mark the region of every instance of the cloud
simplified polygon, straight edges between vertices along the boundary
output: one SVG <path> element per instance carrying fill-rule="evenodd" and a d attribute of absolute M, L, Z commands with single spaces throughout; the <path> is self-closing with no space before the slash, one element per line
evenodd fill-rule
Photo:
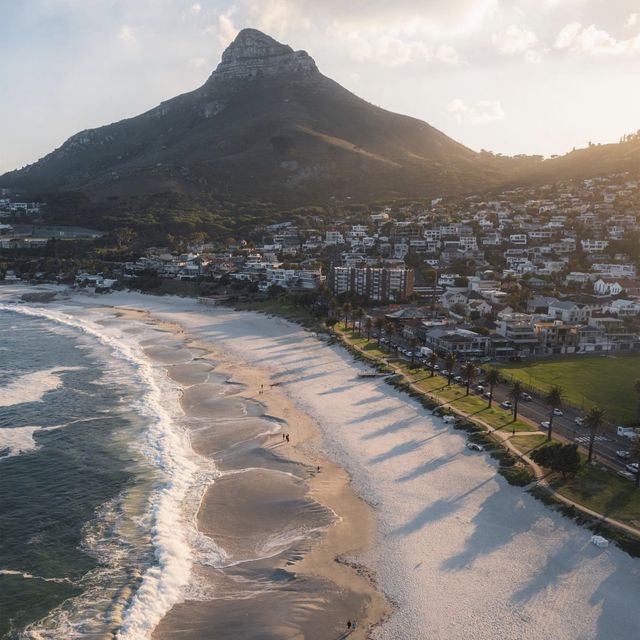
<path fill-rule="evenodd" d="M 221 46 L 224 48 L 230 44 L 234 40 L 238 33 L 238 30 L 235 26 L 231 18 L 232 11 L 222 14 L 218 18 L 218 38 Z"/>
<path fill-rule="evenodd" d="M 281 0 L 251 0 L 249 8 L 249 14 L 252 21 L 260 29 L 277 37 L 282 37 L 288 32 L 294 31 L 307 30 L 311 27 L 308 8 L 303 5 L 307 3 L 303 1 Z"/>
<path fill-rule="evenodd" d="M 197 57 L 189 60 L 190 64 L 196 68 L 200 68 L 206 63 L 206 59 L 203 57 Z"/>
<path fill-rule="evenodd" d="M 127 43 L 132 44 L 138 42 L 131 27 L 125 24 L 121 26 L 118 35 L 119 39 Z"/>
<path fill-rule="evenodd" d="M 558 34 L 555 41 L 555 48 L 561 50 L 567 50 L 578 53 L 588 54 L 596 56 L 619 55 L 630 55 L 640 53 L 640 35 L 626 40 L 619 40 L 610 35 L 607 31 L 598 28 L 593 24 L 585 28 L 577 21 L 564 26 Z"/>
<path fill-rule="evenodd" d="M 407 39 L 397 34 L 382 31 L 364 30 L 344 30 L 335 26 L 330 32 L 335 39 L 348 43 L 350 57 L 357 62 L 373 62 L 389 66 L 398 66 L 416 62 L 438 62 L 446 64 L 456 64 L 460 63 L 460 57 L 455 48 L 447 44 L 442 44 L 435 46 L 430 45 L 422 39 Z"/>
<path fill-rule="evenodd" d="M 637 13 L 631 13 L 628 18 L 625 24 L 626 27 L 632 27 L 637 25 L 638 24 L 639 14 Z"/>
<path fill-rule="evenodd" d="M 505 116 L 501 103 L 497 100 L 482 100 L 471 106 L 467 105 L 462 99 L 453 99 L 447 106 L 447 112 L 459 123 L 464 124 L 481 125 L 493 122 L 504 120 Z"/>
<path fill-rule="evenodd" d="M 522 54 L 529 50 L 536 45 L 538 39 L 535 33 L 528 29 L 519 27 L 515 24 L 511 24 L 501 33 L 492 35 L 492 41 L 498 51 L 503 54 L 509 55 L 518 54 Z"/>

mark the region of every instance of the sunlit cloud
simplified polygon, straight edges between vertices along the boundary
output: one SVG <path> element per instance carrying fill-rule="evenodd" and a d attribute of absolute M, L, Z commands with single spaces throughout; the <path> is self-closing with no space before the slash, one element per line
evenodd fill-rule
<path fill-rule="evenodd" d="M 536 45 L 538 38 L 534 32 L 526 28 L 519 27 L 511 23 L 503 32 L 493 35 L 492 41 L 496 48 L 499 52 L 508 55 L 524 53 Z"/>
<path fill-rule="evenodd" d="M 198 3 L 194 3 L 196 4 L 192 4 L 189 10 L 189 12 L 193 15 L 197 15 L 201 13 L 202 9 L 202 5 Z"/>
<path fill-rule="evenodd" d="M 639 20 L 639 14 L 637 13 L 631 13 L 628 18 L 625 24 L 626 27 L 632 27 L 637 25 Z"/>
<path fill-rule="evenodd" d="M 221 46 L 226 47 L 234 40 L 238 33 L 238 30 L 234 24 L 231 17 L 232 11 L 222 14 L 218 18 L 218 38 Z"/>
<path fill-rule="evenodd" d="M 555 45 L 556 49 L 567 50 L 578 53 L 590 54 L 596 56 L 619 55 L 628 55 L 640 53 L 640 35 L 626 40 L 619 40 L 610 35 L 607 31 L 598 28 L 593 24 L 585 28 L 579 22 L 573 22 L 563 27 L 556 38 Z"/>
<path fill-rule="evenodd" d="M 473 105 L 469 105 L 460 99 L 453 99 L 447 106 L 447 112 L 451 116 L 459 123 L 464 124 L 481 125 L 493 122 L 504 120 L 505 116 L 502 106 L 499 100 L 482 100 Z"/>
<path fill-rule="evenodd" d="M 192 58 L 189 60 L 190 64 L 196 68 L 201 68 L 206 63 L 206 59 L 203 57 L 195 57 L 197 58 Z"/>
<path fill-rule="evenodd" d="M 119 39 L 127 43 L 136 43 L 137 40 L 131 27 L 127 25 L 122 25 L 119 31 L 118 35 Z"/>

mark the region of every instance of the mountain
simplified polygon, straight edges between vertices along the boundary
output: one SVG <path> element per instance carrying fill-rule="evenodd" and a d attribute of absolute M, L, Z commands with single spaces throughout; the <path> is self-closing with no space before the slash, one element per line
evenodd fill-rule
<path fill-rule="evenodd" d="M 320 73 L 313 59 L 305 51 L 295 51 L 257 30 L 244 29 L 224 52 L 220 64 L 201 88 L 166 101 L 139 116 L 73 135 L 60 147 L 33 164 L 0 177 L 0 186 L 28 192 L 55 190 L 82 191 L 96 198 L 150 194 L 171 191 L 183 194 L 213 193 L 222 197 L 308 203 L 318 203 L 333 196 L 365 199 L 424 196 L 473 191 L 493 186 L 504 180 L 505 161 L 472 151 L 422 121 L 386 111 L 363 100 Z"/>

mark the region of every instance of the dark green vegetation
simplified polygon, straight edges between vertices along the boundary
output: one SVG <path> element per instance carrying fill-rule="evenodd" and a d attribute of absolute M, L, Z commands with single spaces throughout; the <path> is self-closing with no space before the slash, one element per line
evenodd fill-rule
<path fill-rule="evenodd" d="M 565 402 L 576 407 L 584 407 L 585 410 L 596 404 L 604 409 L 609 420 L 619 423 L 632 423 L 636 418 L 638 399 L 634 389 L 634 382 L 640 371 L 640 354 L 612 356 L 580 356 L 538 361 L 501 367 L 501 372 L 505 377 L 519 380 L 526 386 L 545 394 L 555 385 L 560 385 L 563 389 Z"/>

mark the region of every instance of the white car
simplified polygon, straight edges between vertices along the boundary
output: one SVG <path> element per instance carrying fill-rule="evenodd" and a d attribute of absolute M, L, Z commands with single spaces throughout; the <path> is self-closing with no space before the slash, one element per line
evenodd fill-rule
<path fill-rule="evenodd" d="M 522 400 L 525 401 L 529 402 L 533 400 L 532 396 L 531 395 L 527 393 L 523 393 L 522 396 Z"/>
<path fill-rule="evenodd" d="M 511 409 L 513 406 L 511 402 L 511 401 L 506 400 L 502 402 L 501 401 L 500 405 L 502 408 L 507 409 Z"/>
<path fill-rule="evenodd" d="M 638 473 L 639 463 L 635 462 L 637 463 L 631 463 L 626 465 L 626 469 L 631 473 L 636 474 Z"/>
<path fill-rule="evenodd" d="M 578 416 L 574 419 L 574 423 L 579 426 L 583 426 L 584 424 L 584 420 L 583 418 Z"/>
<path fill-rule="evenodd" d="M 467 441 L 466 446 L 469 450 L 476 451 L 480 452 L 484 450 L 482 446 L 476 443 L 472 442 L 468 442 Z"/>
<path fill-rule="evenodd" d="M 553 410 L 553 414 L 556 416 L 563 416 L 563 411 L 558 408 L 554 408 Z"/>
<path fill-rule="evenodd" d="M 550 422 L 548 421 L 542 421 L 540 424 L 541 427 L 548 430 L 550 427 Z"/>

